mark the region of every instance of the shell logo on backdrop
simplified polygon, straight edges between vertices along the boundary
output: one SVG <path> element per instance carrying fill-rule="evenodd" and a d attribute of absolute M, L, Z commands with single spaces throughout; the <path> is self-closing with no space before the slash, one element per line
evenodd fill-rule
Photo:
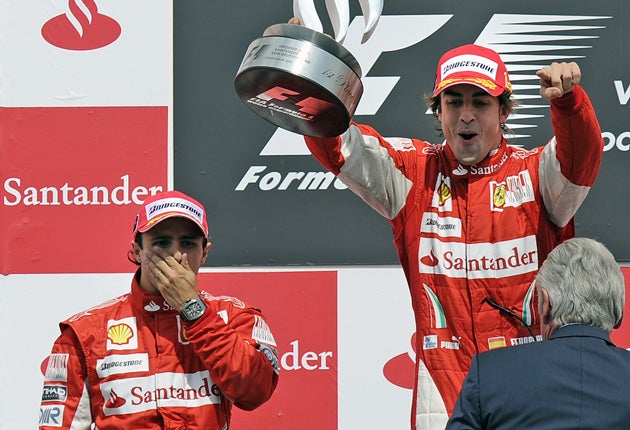
<path fill-rule="evenodd" d="M 121 33 L 121 26 L 113 18 L 99 13 L 97 4 L 91 0 L 84 1 L 68 0 L 68 9 L 65 13 L 52 18 L 43 25 L 41 32 L 44 39 L 51 44 L 60 48 L 71 50 L 91 50 L 101 48 L 110 44 L 117 40 Z"/>

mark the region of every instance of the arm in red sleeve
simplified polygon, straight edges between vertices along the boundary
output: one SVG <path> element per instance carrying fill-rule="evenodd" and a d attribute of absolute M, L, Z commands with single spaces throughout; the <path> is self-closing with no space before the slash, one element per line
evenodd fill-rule
<path fill-rule="evenodd" d="M 214 382 L 235 405 L 244 410 L 253 410 L 269 399 L 274 391 L 278 381 L 278 359 L 275 341 L 262 314 L 257 310 L 249 307 L 239 308 L 223 298 L 219 299 L 207 301 L 208 309 L 203 316 L 188 327 L 187 335 L 196 353 L 206 365 Z"/>
<path fill-rule="evenodd" d="M 603 153 L 604 142 L 601 133 L 601 129 L 589 97 L 581 86 L 575 86 L 571 92 L 562 97 L 551 100 L 551 110 L 552 122 L 557 143 L 556 151 L 562 174 L 573 184 L 584 186 L 592 186 L 598 175 Z"/>
<path fill-rule="evenodd" d="M 92 419 L 84 356 L 74 332 L 69 327 L 65 327 L 53 346 L 45 373 L 40 410 L 39 430 L 66 429 L 86 430 L 91 428 Z"/>
<path fill-rule="evenodd" d="M 413 183 L 407 176 L 409 167 L 414 165 L 416 145 L 422 143 L 405 138 L 385 139 L 372 127 L 352 122 L 346 132 L 338 137 L 324 139 L 305 137 L 306 144 L 314 157 L 328 170 L 334 174 L 350 189 L 381 215 L 390 220 L 395 218 L 404 205 Z M 399 147 L 391 144 L 395 140 Z"/>
<path fill-rule="evenodd" d="M 341 152 L 341 137 L 327 138 L 317 138 L 308 136 L 304 136 L 305 141 L 308 148 L 312 155 L 328 170 L 337 176 L 344 163 L 343 156 Z"/>
<path fill-rule="evenodd" d="M 588 96 L 580 86 L 575 86 L 571 92 L 551 101 L 552 122 L 555 136 L 543 149 L 539 167 L 540 189 L 547 212 L 552 222 L 561 227 L 566 226 L 573 217 L 586 197 L 598 175 L 603 154 L 603 141 L 599 124 Z"/>

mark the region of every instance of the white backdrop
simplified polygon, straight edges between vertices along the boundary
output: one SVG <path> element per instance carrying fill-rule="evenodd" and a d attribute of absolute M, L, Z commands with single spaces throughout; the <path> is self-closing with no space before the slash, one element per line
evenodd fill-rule
<path fill-rule="evenodd" d="M 338 269 L 338 357 L 332 357 L 338 364 L 338 429 L 343 430 L 357 430 L 404 429 L 408 428 L 412 391 L 391 384 L 383 375 L 383 368 L 389 359 L 409 351 L 411 335 L 414 331 L 409 295 L 402 270 L 395 267 Z M 59 332 L 58 322 L 76 313 L 128 291 L 132 273 L 115 274 L 51 275 L 12 275 L 0 277 L 0 327 L 4 327 L 0 341 L 3 349 L 0 359 L 0 429 L 29 430 L 37 427 L 43 377 L 40 368 Z M 225 271 L 237 281 L 240 273 L 263 271 L 255 269 L 239 270 Z M 289 377 L 290 370 L 282 369 L 280 384 Z M 279 345 L 281 354 L 291 349 L 291 345 Z M 283 327 L 272 327 L 277 337 Z M 201 270 L 205 272 L 224 273 L 220 270 Z M 255 418 L 256 411 L 246 413 Z M 281 296 L 272 300 L 282 300 Z"/>

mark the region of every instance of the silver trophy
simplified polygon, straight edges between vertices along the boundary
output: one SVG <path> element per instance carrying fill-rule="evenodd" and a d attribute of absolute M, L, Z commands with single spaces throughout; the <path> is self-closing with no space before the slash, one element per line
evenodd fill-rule
<path fill-rule="evenodd" d="M 294 0 L 293 7 L 294 15 L 301 20 L 302 25 L 286 24 L 276 24 L 267 28 L 261 37 L 251 43 L 238 70 L 234 83 L 236 91 L 242 101 L 259 116 L 273 124 L 292 132 L 315 137 L 330 137 L 339 135 L 346 130 L 363 93 L 361 68 L 352 54 L 342 46 L 349 24 L 349 9 L 346 0 L 326 0 L 326 6 L 335 35 L 334 39 L 324 34 L 312 0 Z M 366 25 L 362 41 L 366 42 L 374 31 L 382 12 L 383 0 L 359 0 Z"/>

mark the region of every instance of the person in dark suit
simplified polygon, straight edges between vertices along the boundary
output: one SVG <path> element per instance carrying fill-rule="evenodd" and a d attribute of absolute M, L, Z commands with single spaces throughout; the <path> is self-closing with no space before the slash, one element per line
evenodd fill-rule
<path fill-rule="evenodd" d="M 536 277 L 543 341 L 507 348 L 488 351 L 474 356 L 446 429 L 508 429 L 513 430 L 538 429 L 630 429 L 630 351 L 617 347 L 611 342 L 609 334 L 621 324 L 625 299 L 625 289 L 623 275 L 614 257 L 603 244 L 589 238 L 573 238 L 559 245 L 549 254 Z"/>

